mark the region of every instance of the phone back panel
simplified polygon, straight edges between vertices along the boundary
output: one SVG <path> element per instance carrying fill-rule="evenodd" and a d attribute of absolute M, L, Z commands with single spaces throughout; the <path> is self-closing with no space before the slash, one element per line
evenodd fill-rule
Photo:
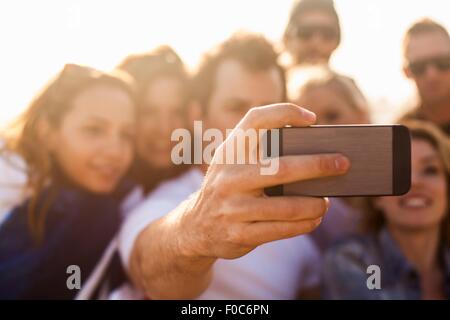
<path fill-rule="evenodd" d="M 388 195 L 393 193 L 393 133 L 392 126 L 314 126 L 302 128 L 283 128 L 281 133 L 282 155 L 289 155 L 314 154 L 321 153 L 341 153 L 350 159 L 351 166 L 347 174 L 339 177 L 330 177 L 287 184 L 283 186 L 283 194 L 290 195 L 320 196 L 325 194 L 330 196 Z"/>

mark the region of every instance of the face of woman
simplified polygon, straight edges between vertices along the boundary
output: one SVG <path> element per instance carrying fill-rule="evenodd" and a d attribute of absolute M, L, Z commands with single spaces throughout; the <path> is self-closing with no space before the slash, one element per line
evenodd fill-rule
<path fill-rule="evenodd" d="M 137 154 L 150 166 L 156 168 L 168 168 L 172 166 L 171 155 L 171 150 L 175 143 L 171 141 L 171 137 L 172 133 L 175 129 L 184 127 L 183 111 L 185 102 L 183 90 L 183 84 L 175 78 L 167 77 L 157 79 L 151 84 L 147 90 L 144 100 L 144 105 L 141 107 L 137 124 Z"/>
<path fill-rule="evenodd" d="M 49 133 L 50 150 L 53 154 L 59 166 L 67 177 L 81 187 L 96 193 L 108 193 L 113 191 L 130 166 L 133 156 L 135 112 L 133 103 L 129 96 L 122 89 L 106 84 L 98 84 L 82 91 L 73 100 L 72 107 L 64 116 L 59 126 Z"/>
<path fill-rule="evenodd" d="M 378 198 L 375 202 L 375 206 L 383 211 L 388 224 L 401 228 L 414 230 L 432 227 L 439 225 L 443 219 L 448 209 L 447 189 L 448 187 L 445 175 L 445 167 L 436 150 L 429 142 L 421 139 L 413 138 L 412 143 L 412 171 L 411 190 L 405 195 L 398 197 L 384 197 Z"/>
<path fill-rule="evenodd" d="M 310 89 L 303 93 L 294 103 L 303 106 L 312 111 L 317 115 L 317 124 L 326 125 L 355 124 L 363 124 L 368 122 L 368 116 L 362 112 L 357 110 L 333 90 L 325 86 Z"/>

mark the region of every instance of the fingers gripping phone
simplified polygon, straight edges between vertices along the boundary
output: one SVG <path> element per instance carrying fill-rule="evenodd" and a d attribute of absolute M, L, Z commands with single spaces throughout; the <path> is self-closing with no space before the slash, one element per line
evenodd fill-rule
<path fill-rule="evenodd" d="M 399 195 L 407 193 L 410 189 L 411 179 L 411 165 L 410 136 L 409 131 L 405 126 L 399 125 L 340 125 L 336 126 L 318 125 L 307 127 L 286 127 L 279 130 L 279 155 L 302 155 L 326 153 L 341 153 L 350 159 L 351 166 L 348 172 L 343 176 L 331 177 L 302 181 L 266 188 L 265 193 L 270 196 L 290 195 L 340 197 L 353 196 L 366 196 Z M 272 154 L 270 142 L 267 147 L 268 155 Z"/>

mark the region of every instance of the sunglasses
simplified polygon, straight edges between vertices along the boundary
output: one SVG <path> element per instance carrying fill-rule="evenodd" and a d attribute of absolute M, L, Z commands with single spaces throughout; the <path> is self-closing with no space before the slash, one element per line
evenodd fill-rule
<path fill-rule="evenodd" d="M 433 65 L 433 67 L 442 72 L 450 69 L 450 55 L 446 55 L 448 56 L 443 56 L 431 58 L 409 63 L 408 67 L 415 76 L 420 76 L 424 74 L 430 65 Z"/>
<path fill-rule="evenodd" d="M 297 26 L 292 28 L 291 34 L 303 40 L 309 40 L 316 34 L 320 35 L 324 39 L 328 41 L 334 40 L 338 38 L 338 32 L 335 27 L 316 25 L 312 25 L 306 26 Z"/>

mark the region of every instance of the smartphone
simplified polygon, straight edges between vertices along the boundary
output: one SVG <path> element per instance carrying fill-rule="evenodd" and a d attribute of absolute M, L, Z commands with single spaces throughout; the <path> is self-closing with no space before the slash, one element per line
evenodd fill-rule
<path fill-rule="evenodd" d="M 401 125 L 317 125 L 308 127 L 287 127 L 278 129 L 279 149 L 279 155 L 301 155 L 327 153 L 340 153 L 346 156 L 351 161 L 351 167 L 345 175 L 334 177 L 327 177 L 291 183 L 268 188 L 264 191 L 268 196 L 292 195 L 330 197 L 338 197 L 402 195 L 409 191 L 411 182 L 411 142 L 408 128 Z M 270 143 L 267 143 L 269 157 L 272 152 Z M 271 141 L 270 136 L 267 141 Z M 273 134 L 269 131 L 268 135 Z"/>

